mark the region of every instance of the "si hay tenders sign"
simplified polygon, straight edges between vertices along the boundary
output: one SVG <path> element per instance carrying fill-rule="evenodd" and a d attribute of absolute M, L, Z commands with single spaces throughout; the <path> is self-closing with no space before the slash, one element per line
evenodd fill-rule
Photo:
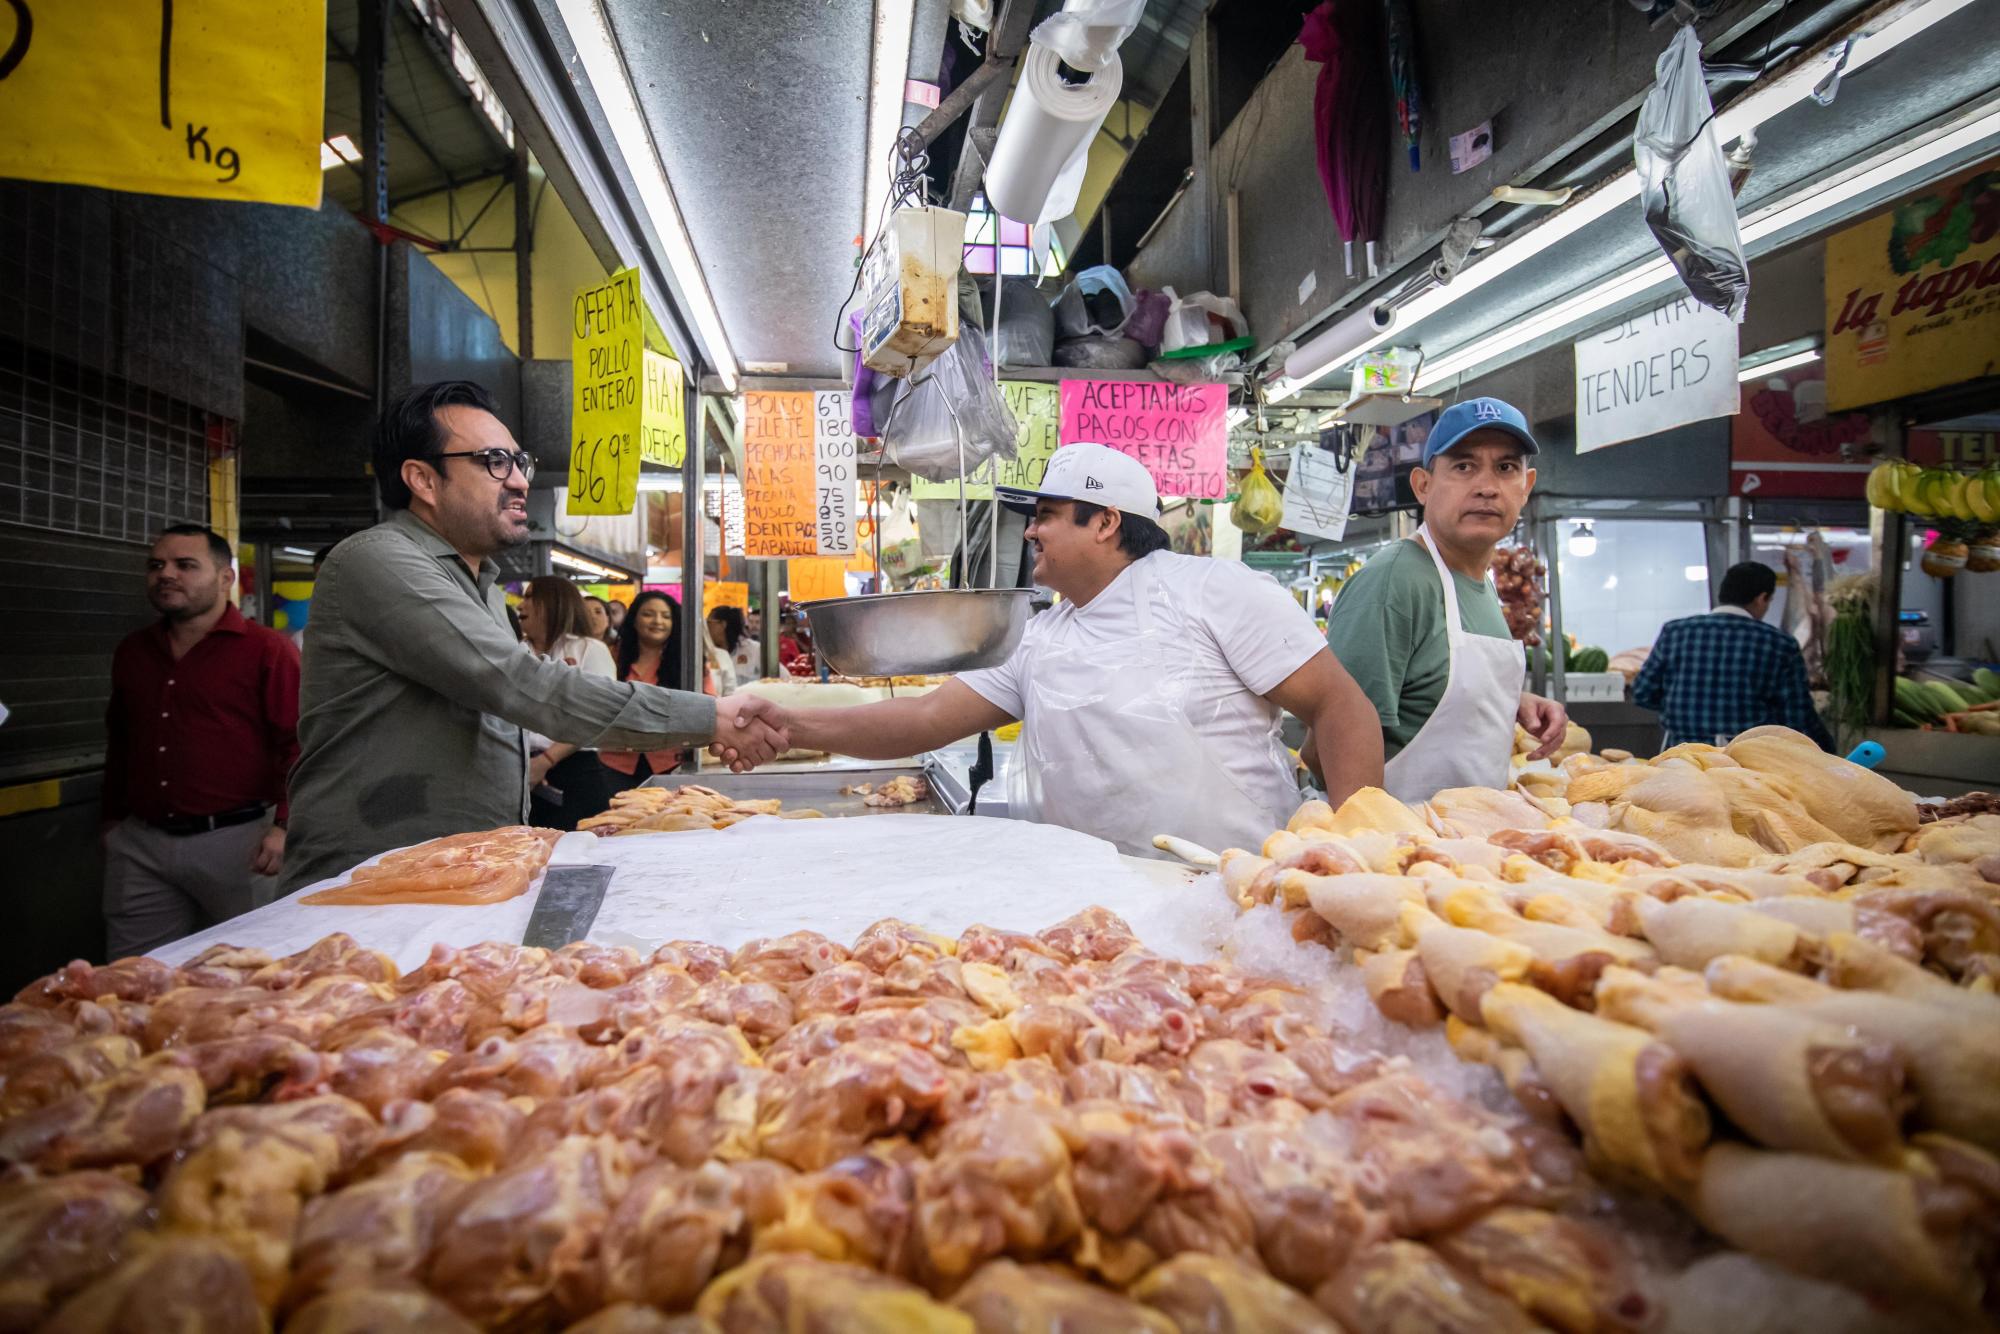
<path fill-rule="evenodd" d="M 1893 210 L 1831 236 L 1825 245 L 1826 377 L 1830 410 L 1867 406 L 1994 373 L 2000 350 L 2000 160 L 1901 201 Z"/>
<path fill-rule="evenodd" d="M 644 400 L 639 436 L 642 461 L 678 468 L 684 462 L 686 443 L 685 409 L 687 384 L 682 366 L 676 359 L 646 348 L 643 352 Z"/>
<path fill-rule="evenodd" d="M 1575 343 L 1577 453 L 1582 453 L 1696 422 L 1736 414 L 1739 402 L 1737 325 L 1726 315 L 1685 297 L 1625 320 L 1616 327 Z"/>
<path fill-rule="evenodd" d="M 1095 442 L 1106 444 L 1138 460 L 1153 477 L 1161 496 L 1219 498 L 1226 494 L 1227 387 L 1219 384 L 1184 386 L 1152 382 L 1063 380 L 1060 385 L 1060 443 Z"/>
<path fill-rule="evenodd" d="M 644 420 L 642 393 L 644 316 L 637 269 L 624 269 L 602 284 L 579 289 L 573 301 L 571 453 L 567 508 L 570 515 L 628 515 L 636 505 L 640 464 L 639 441 Z"/>
<path fill-rule="evenodd" d="M 321 195 L 319 152 L 324 110 L 325 0 L 124 0 L 0 0 L 0 172 L 1 176 L 157 194 L 318 207 Z"/>

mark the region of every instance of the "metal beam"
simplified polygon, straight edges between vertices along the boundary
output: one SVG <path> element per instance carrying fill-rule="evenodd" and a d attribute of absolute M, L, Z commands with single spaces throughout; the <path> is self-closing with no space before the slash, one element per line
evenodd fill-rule
<path fill-rule="evenodd" d="M 1205 13 L 1198 20 L 1189 51 L 1191 164 L 1185 204 L 1193 210 L 1195 253 L 1205 287 L 1212 291 L 1226 285 L 1216 281 L 1218 247 L 1216 243 L 1216 188 L 1211 156 L 1218 129 L 1216 122 L 1217 73 L 1214 24 Z"/>
<path fill-rule="evenodd" d="M 470 182 L 458 180 L 417 130 L 395 106 L 387 91 L 384 77 L 382 97 L 387 116 L 445 178 L 444 190 L 451 190 Z M 342 48 L 335 37 L 329 32 L 327 39 L 330 46 L 345 59 L 356 66 L 358 71 L 363 70 L 363 62 L 358 54 L 351 55 Z M 362 76 L 362 95 L 364 124 L 369 100 L 366 72 Z M 439 191 L 431 190 L 408 196 L 394 202 L 405 202 Z M 362 46 L 367 46 L 368 30 L 364 17 L 362 29 Z"/>
<path fill-rule="evenodd" d="M 516 348 L 518 356 L 524 360 L 534 358 L 534 336 L 532 291 L 533 211 L 529 191 L 531 182 L 530 155 L 525 145 L 517 145 L 512 176 L 517 290 L 517 325 Z"/>
<path fill-rule="evenodd" d="M 358 0 L 359 46 L 357 65 L 360 81 L 362 121 L 363 220 L 378 229 L 388 225 L 387 115 L 389 107 L 386 88 L 388 0 Z M 386 407 L 388 395 L 388 247 L 377 230 L 374 251 L 375 281 L 373 384 L 374 405 L 378 412 Z"/>
<path fill-rule="evenodd" d="M 699 693 L 706 661 L 706 635 L 703 601 L 705 575 L 703 551 L 703 500 L 702 493 L 705 453 L 702 409 L 698 389 L 686 385 L 683 421 L 690 426 L 681 472 L 682 484 L 682 640 L 683 660 L 680 666 L 682 689 Z M 699 769 L 701 752 L 697 747 L 691 768 Z"/>

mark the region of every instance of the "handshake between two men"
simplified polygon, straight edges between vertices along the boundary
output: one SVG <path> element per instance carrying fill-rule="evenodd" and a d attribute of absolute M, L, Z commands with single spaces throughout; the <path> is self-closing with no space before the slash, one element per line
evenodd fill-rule
<path fill-rule="evenodd" d="M 708 747 L 710 756 L 726 762 L 732 772 L 742 773 L 772 760 L 792 748 L 788 718 L 783 710 L 769 700 L 758 696 L 739 694 L 717 699 L 714 738 Z"/>

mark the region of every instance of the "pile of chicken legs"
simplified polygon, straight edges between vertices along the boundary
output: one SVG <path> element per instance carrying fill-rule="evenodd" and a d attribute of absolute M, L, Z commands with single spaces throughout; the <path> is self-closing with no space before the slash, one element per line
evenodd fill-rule
<path fill-rule="evenodd" d="M 1293 915 L 1294 936 L 1351 952 L 1380 1011 L 1408 1026 L 1444 1025 L 1455 1051 L 1495 1067 L 1526 1110 L 1575 1134 L 1601 1174 L 1672 1197 L 1720 1239 L 1797 1271 L 1851 1287 L 1942 1328 L 1983 1328 L 2000 1307 L 2000 966 L 2000 818 L 1975 814 L 1920 824 L 1914 804 L 1892 784 L 1782 729 L 1761 728 L 1725 748 L 1685 745 L 1648 764 L 1612 764 L 1586 754 L 1516 790 L 1450 789 L 1415 811 L 1371 788 L 1336 810 L 1311 802 L 1257 852 L 1223 853 L 1223 880 L 1244 907 L 1273 903 Z"/>

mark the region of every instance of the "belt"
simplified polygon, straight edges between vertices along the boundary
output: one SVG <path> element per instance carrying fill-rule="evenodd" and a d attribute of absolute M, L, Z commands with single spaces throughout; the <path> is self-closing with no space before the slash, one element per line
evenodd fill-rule
<path fill-rule="evenodd" d="M 205 816 L 172 816 L 144 821 L 150 826 L 171 835 L 184 836 L 235 826 L 261 819 L 269 809 L 265 804 L 257 803 L 217 814 Z"/>

